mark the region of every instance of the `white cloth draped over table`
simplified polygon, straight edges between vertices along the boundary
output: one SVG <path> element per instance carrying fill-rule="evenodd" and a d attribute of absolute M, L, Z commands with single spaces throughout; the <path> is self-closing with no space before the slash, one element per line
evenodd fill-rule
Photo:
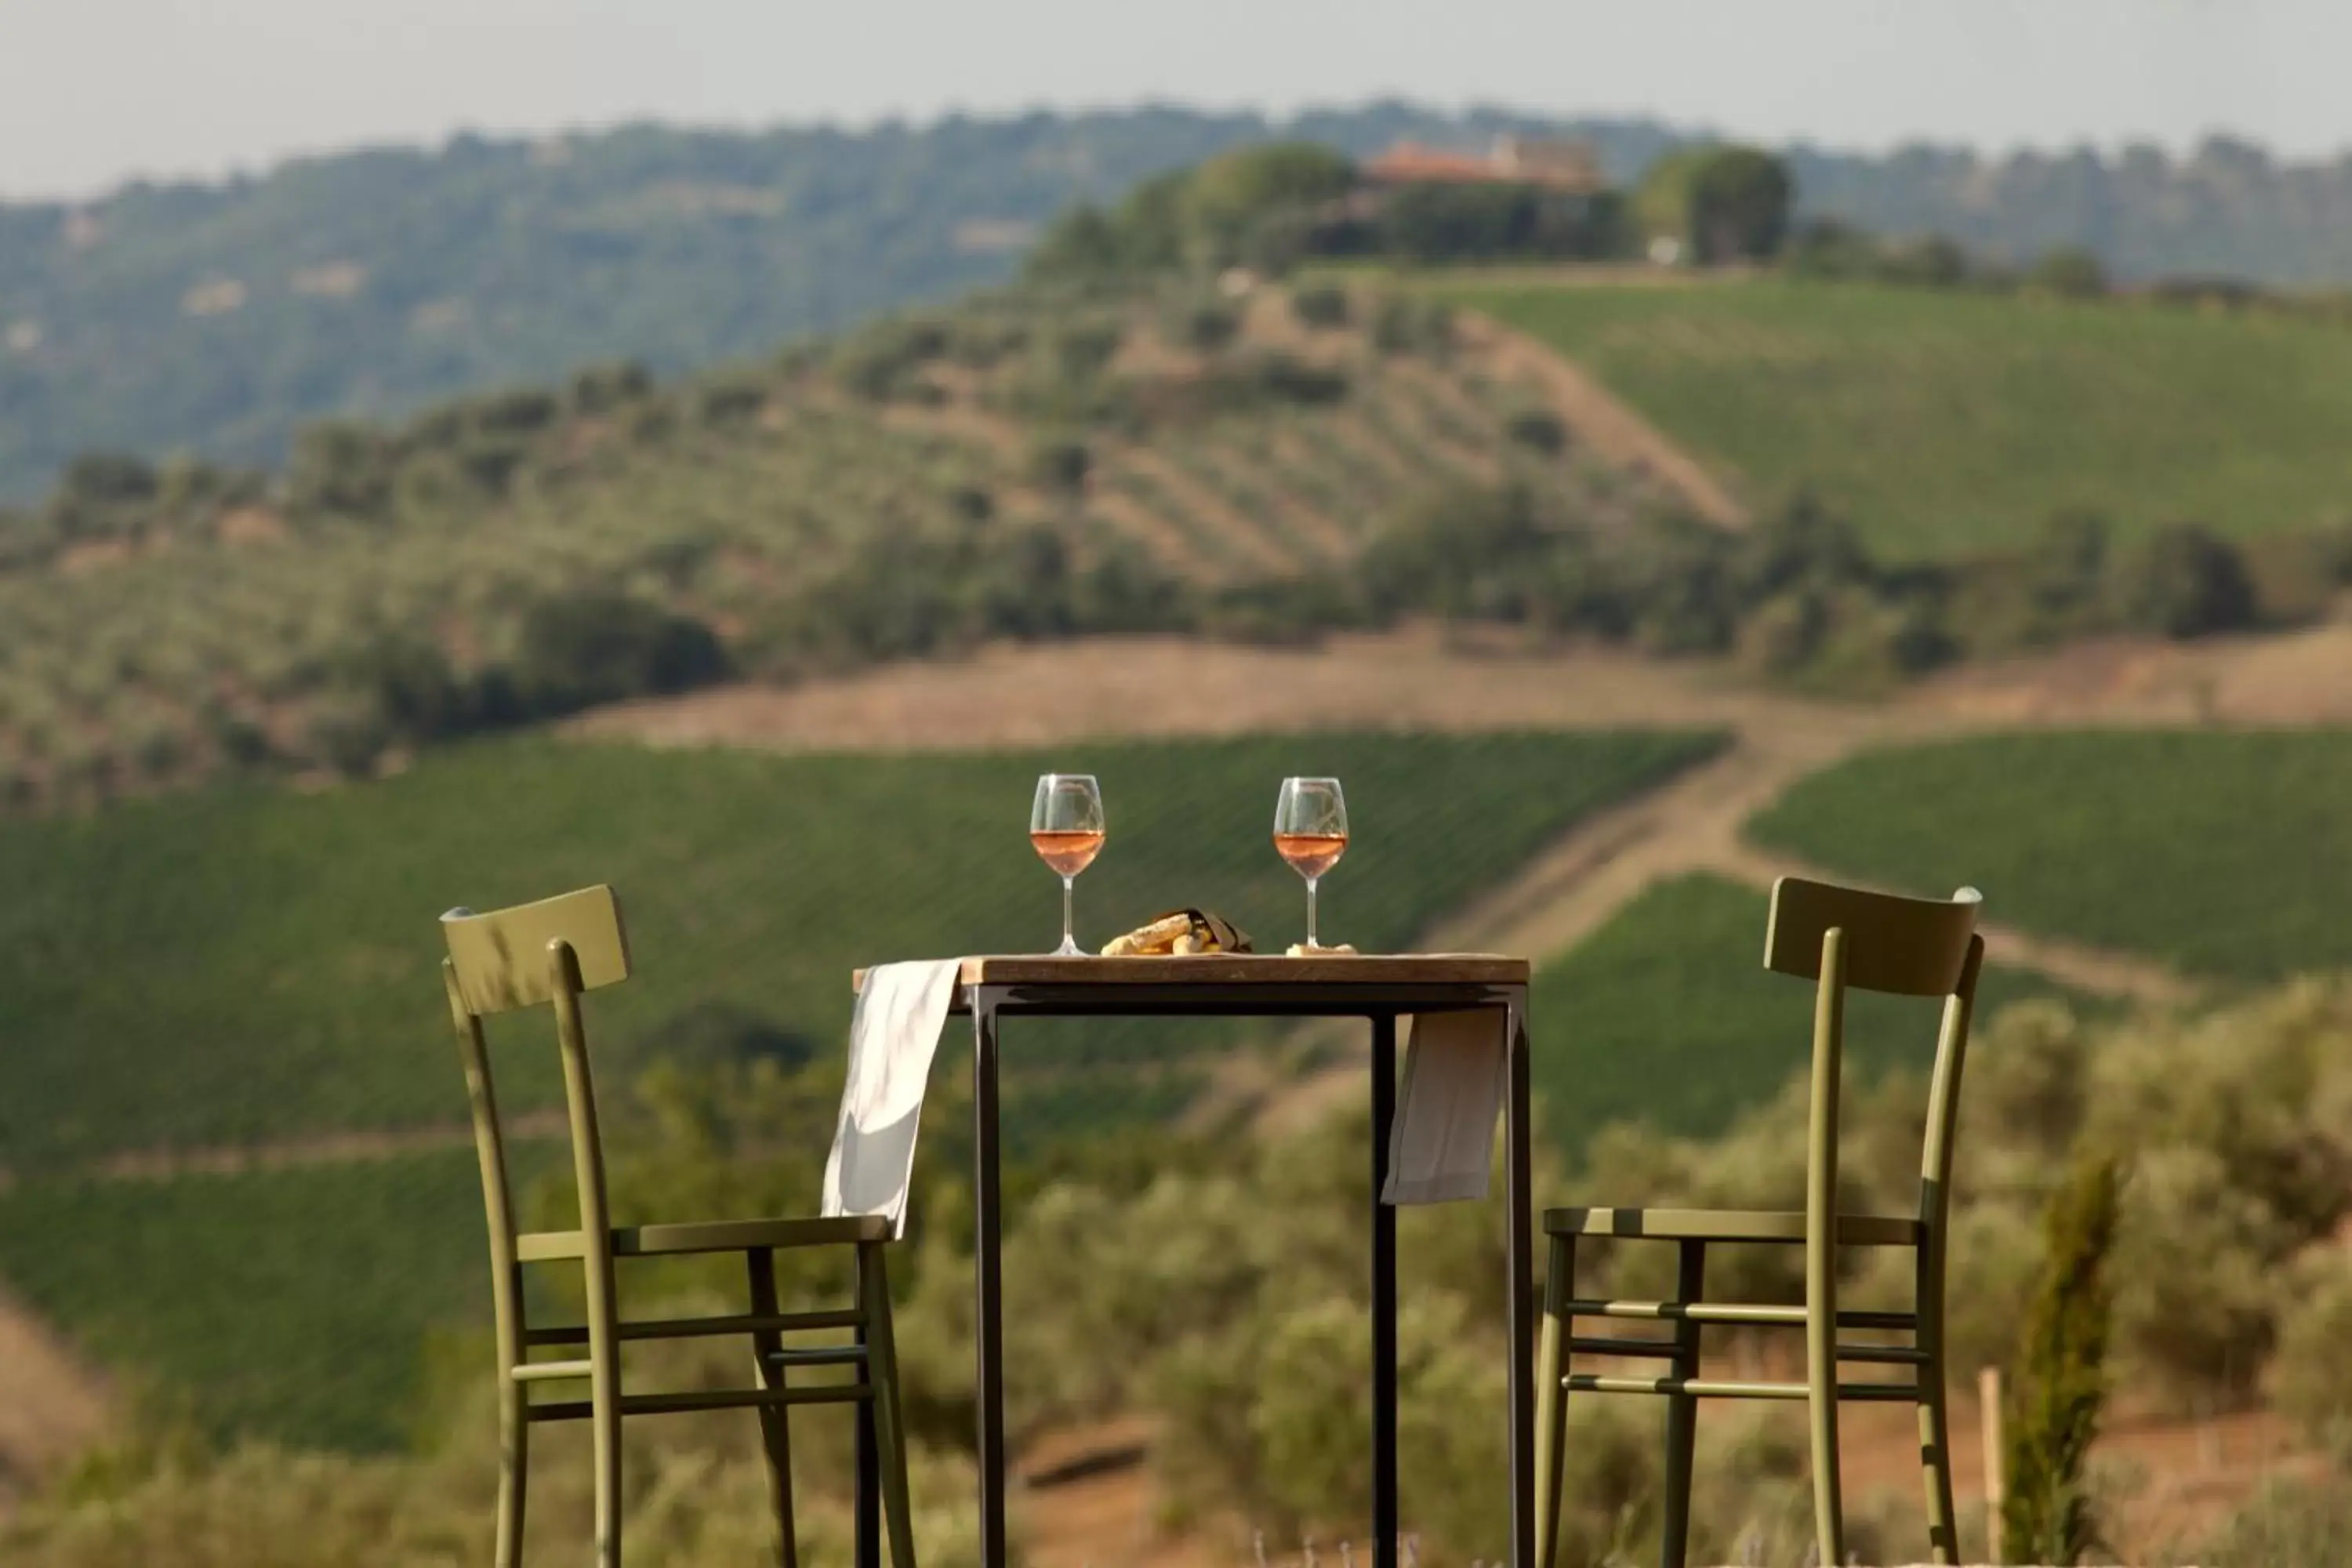
<path fill-rule="evenodd" d="M 824 1183 L 822 1214 L 883 1215 L 902 1234 L 924 1092 L 961 972 L 961 959 L 884 963 L 869 970 L 856 1002 L 851 1034 L 847 1079 Z M 1426 1015 L 1411 1020 L 1402 1079 L 1390 1135 L 1390 1163 L 1381 1201 L 1394 1205 L 1483 1199 L 1489 1187 L 1494 1128 L 1506 1093 L 1508 1024 L 1501 1008 Z"/>
<path fill-rule="evenodd" d="M 922 1103 L 938 1042 L 956 990 L 961 960 L 947 959 L 884 964 L 869 969 L 856 1000 L 850 1040 L 848 1070 L 836 1130 L 824 1180 L 822 1214 L 826 1216 L 883 1215 L 894 1222 L 894 1235 L 902 1235 Z"/>
<path fill-rule="evenodd" d="M 1493 1155 L 1493 1134 L 1507 1088 L 1507 1016 L 1502 1008 L 1419 1015 L 1412 1019 L 1401 1085 L 1391 1129 L 1388 1172 L 1381 1199 L 1393 1206 L 1483 1199 L 1488 1192 Z"/>

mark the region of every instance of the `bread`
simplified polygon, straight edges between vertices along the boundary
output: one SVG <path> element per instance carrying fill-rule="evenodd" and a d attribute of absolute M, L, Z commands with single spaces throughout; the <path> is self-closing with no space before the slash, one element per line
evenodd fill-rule
<path fill-rule="evenodd" d="M 1102 949 L 1102 955 L 1113 957 L 1169 953 L 1176 941 L 1192 932 L 1193 923 L 1190 911 L 1177 911 L 1160 918 L 1135 931 L 1115 939 Z"/>
<path fill-rule="evenodd" d="M 1112 940 L 1100 950 L 1105 957 L 1153 956 L 1186 956 L 1250 952 L 1249 939 L 1228 922 L 1199 910 L 1188 909 L 1170 912 L 1129 933 Z"/>

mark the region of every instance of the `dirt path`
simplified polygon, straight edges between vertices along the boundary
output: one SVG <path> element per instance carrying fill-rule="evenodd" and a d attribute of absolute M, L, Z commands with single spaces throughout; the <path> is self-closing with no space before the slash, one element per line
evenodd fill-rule
<path fill-rule="evenodd" d="M 167 1181 L 188 1175 L 211 1175 L 356 1163 L 470 1146 L 473 1136 L 469 1124 L 452 1124 L 383 1131 L 348 1131 L 254 1145 L 128 1151 L 100 1160 L 87 1173 L 101 1179 L 122 1181 Z M 567 1122 L 562 1110 L 551 1109 L 513 1115 L 504 1121 L 509 1143 L 564 1136 Z"/>
<path fill-rule="evenodd" d="M 1877 704 L 1822 702 L 1733 685 L 1718 669 L 1601 653 L 1532 656 L 1465 650 L 1425 633 L 1337 639 L 1318 650 L 1264 650 L 1163 639 L 990 652 L 959 664 L 904 667 L 792 691 L 742 689 L 608 710 L 576 723 L 576 732 L 673 745 L 751 745 L 787 750 L 920 750 L 1045 744 L 1100 736 L 1176 736 L 1349 728 L 1462 731 L 1532 728 L 1721 728 L 1734 736 L 1724 753 L 1653 792 L 1591 818 L 1544 850 L 1518 878 L 1432 927 L 1423 946 L 1526 952 L 1541 960 L 1574 946 L 1657 881 L 1702 870 L 1759 886 L 1805 866 L 1746 842 L 1743 825 L 1800 779 L 1865 750 L 2004 730 L 2095 726 L 2352 724 L 2352 626 L 2284 636 L 2196 645 L 2099 644 L 2052 658 L 1969 668 Z M 2171 1005 L 2194 994 L 2189 983 L 2151 960 L 2024 931 L 1995 921 L 1984 928 L 1992 958 L 2091 994 Z M 1242 1073 L 1217 1104 L 1254 1100 L 1262 1127 L 1292 1128 L 1360 1089 L 1346 1062 L 1287 1085 Z"/>
<path fill-rule="evenodd" d="M 1747 509 L 1706 468 L 1559 352 L 1517 332 L 1478 312 L 1465 310 L 1460 320 L 1465 335 L 1499 374 L 1541 387 L 1573 434 L 1614 465 L 1644 474 L 1670 488 L 1702 518 L 1727 528 L 1745 528 L 1750 520 Z"/>
<path fill-rule="evenodd" d="M 0 1290 L 0 1513 L 30 1481 L 47 1476 L 81 1453 L 105 1431 L 110 1417 L 110 1391 L 105 1381 L 36 1316 Z"/>

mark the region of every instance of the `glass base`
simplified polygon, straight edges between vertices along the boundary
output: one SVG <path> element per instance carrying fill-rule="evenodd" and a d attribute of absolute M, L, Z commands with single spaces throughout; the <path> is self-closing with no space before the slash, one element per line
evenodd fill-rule
<path fill-rule="evenodd" d="M 1051 951 L 1046 956 L 1070 957 L 1075 956 L 1090 956 L 1086 950 L 1079 946 L 1073 936 L 1065 938 L 1061 945 Z"/>

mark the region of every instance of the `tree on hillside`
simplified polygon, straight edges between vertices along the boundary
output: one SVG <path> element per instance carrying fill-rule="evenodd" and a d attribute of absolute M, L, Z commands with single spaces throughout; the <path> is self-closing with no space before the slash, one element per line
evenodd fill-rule
<path fill-rule="evenodd" d="M 2104 267 L 2096 254 L 2083 247 L 2066 246 L 2047 250 L 2034 265 L 2028 280 L 2037 288 L 2068 298 L 2091 298 L 2107 293 L 2108 282 Z"/>
<path fill-rule="evenodd" d="M 1425 183 L 1403 185 L 1389 196 L 1377 226 L 1382 250 L 1423 263 L 1516 257 L 1592 259 L 1610 254 L 1617 245 L 1621 222 L 1620 202 L 1614 192 L 1591 195 L 1549 191 L 1532 184 Z"/>
<path fill-rule="evenodd" d="M 1654 163 L 1635 195 L 1635 216 L 1644 240 L 1669 239 L 1678 242 L 1688 255 L 1704 265 L 1766 258 L 1778 253 L 1787 228 L 1795 186 L 1782 161 L 1757 148 L 1736 145 L 1707 145 L 1674 153 Z"/>
<path fill-rule="evenodd" d="M 1249 258 L 1249 245 L 1256 231 L 1269 220 L 1337 198 L 1353 188 L 1357 177 L 1354 164 L 1342 154 L 1314 142 L 1280 142 L 1225 153 L 1201 165 L 1184 184 L 1181 204 L 1189 258 L 1199 264 L 1221 266 Z"/>
<path fill-rule="evenodd" d="M 2196 523 L 2176 523 L 2159 529 L 2122 564 L 2119 609 L 2126 626 L 2179 640 L 2252 628 L 2260 619 L 2260 604 L 2242 554 L 2234 544 Z"/>
<path fill-rule="evenodd" d="M 1046 228 L 1027 259 L 1026 269 L 1031 278 L 1046 280 L 1103 276 L 1118 272 L 1124 265 L 1122 231 L 1114 218 L 1097 205 L 1083 203 L 1067 209 Z"/>

